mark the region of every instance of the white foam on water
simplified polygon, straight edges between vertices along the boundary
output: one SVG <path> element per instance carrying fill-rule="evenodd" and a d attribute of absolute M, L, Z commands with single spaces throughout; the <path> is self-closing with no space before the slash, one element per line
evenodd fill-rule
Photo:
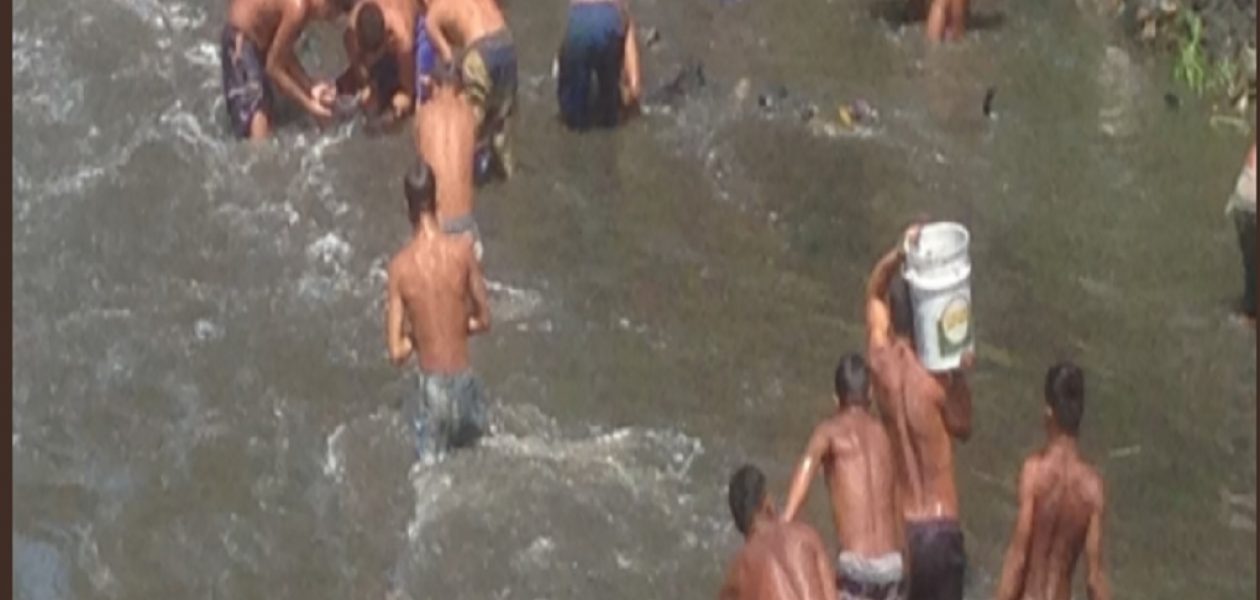
<path fill-rule="evenodd" d="M 339 484 L 344 481 L 344 451 L 341 446 L 341 440 L 347 426 L 343 423 L 337 426 L 327 439 L 325 458 L 323 464 L 323 474 Z"/>
<path fill-rule="evenodd" d="M 198 319 L 194 324 L 194 334 L 197 340 L 202 342 L 219 340 L 223 338 L 225 334 L 224 328 L 220 325 L 209 319 Z"/>
<path fill-rule="evenodd" d="M 507 284 L 486 278 L 486 286 L 490 296 L 492 315 L 496 321 L 509 322 L 524 320 L 536 314 L 542 307 L 544 298 L 541 292 L 531 289 L 513 287 Z"/>

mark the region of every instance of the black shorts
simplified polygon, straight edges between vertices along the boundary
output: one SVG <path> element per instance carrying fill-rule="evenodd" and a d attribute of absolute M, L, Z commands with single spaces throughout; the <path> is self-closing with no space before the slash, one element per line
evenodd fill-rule
<path fill-rule="evenodd" d="M 909 600 L 961 600 L 963 596 L 963 586 L 966 564 L 962 532 L 956 519 L 906 522 L 910 559 L 910 577 Z"/>

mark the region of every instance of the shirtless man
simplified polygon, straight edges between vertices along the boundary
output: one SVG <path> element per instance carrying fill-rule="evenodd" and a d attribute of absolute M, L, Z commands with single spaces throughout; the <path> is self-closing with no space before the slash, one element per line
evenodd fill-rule
<path fill-rule="evenodd" d="M 834 572 L 830 565 L 824 545 L 816 532 L 807 525 L 793 522 L 780 522 L 765 491 L 765 477 L 755 466 L 745 465 L 732 476 L 728 489 L 728 501 L 736 526 L 746 539 L 745 544 L 731 562 L 719 595 L 719 600 L 835 600 Z"/>
<path fill-rule="evenodd" d="M 345 73 L 337 79 L 338 93 L 358 95 L 364 107 L 373 113 L 384 112 L 386 121 L 399 120 L 412 112 L 416 97 L 418 76 L 416 27 L 424 22 L 417 0 L 360 0 L 350 14 L 349 25 L 345 31 L 344 42 L 349 64 Z"/>
<path fill-rule="evenodd" d="M 852 354 L 841 359 L 834 376 L 836 413 L 815 428 L 792 482 L 783 516 L 783 521 L 791 521 L 804 501 L 820 463 L 824 466 L 840 550 L 836 567 L 841 600 L 895 600 L 904 597 L 902 516 L 897 506 L 895 468 L 890 441 L 880 422 L 871 414 L 868 373 L 865 362 L 860 355 Z"/>
<path fill-rule="evenodd" d="M 893 443 L 898 470 L 898 486 L 906 527 L 910 576 L 910 599 L 960 600 L 966 564 L 953 469 L 952 437 L 966 442 L 971 431 L 971 394 L 962 372 L 934 373 L 927 371 L 916 354 L 914 342 L 914 320 L 908 288 L 898 272 L 904 260 L 900 244 L 881 259 L 872 272 L 867 291 L 868 356 L 881 417 Z M 969 353 L 963 357 L 963 370 L 970 369 L 974 357 Z M 917 226 L 906 232 L 910 240 L 917 236 Z"/>
<path fill-rule="evenodd" d="M 1044 386 L 1046 446 L 1025 459 L 1018 482 L 1019 511 L 1013 535 L 1006 553 L 996 599 L 1001 600 L 1070 600 L 1073 569 L 1083 548 L 1086 556 L 1087 590 L 1089 600 L 1110 600 L 1110 589 L 1102 570 L 1102 521 L 1105 508 L 1104 485 L 1097 471 L 1081 457 L 1077 445 L 1077 435 L 1084 408 L 1084 384 L 1082 371 L 1070 361 L 1054 365 L 1048 370 Z"/>
<path fill-rule="evenodd" d="M 565 34 L 558 57 L 557 97 L 562 120 L 568 127 L 579 130 L 591 127 L 614 127 L 619 121 L 621 115 L 637 106 L 640 95 L 640 77 L 635 25 L 626 0 L 571 0 Z M 592 90 L 592 78 L 597 82 Z"/>
<path fill-rule="evenodd" d="M 387 344 L 391 362 L 401 367 L 412 354 L 416 353 L 419 369 L 418 388 L 405 408 L 416 429 L 418 454 L 424 459 L 438 458 L 448 449 L 471 445 L 488 430 L 483 387 L 471 371 L 468 348 L 469 336 L 489 330 L 490 320 L 485 283 L 479 264 L 474 255 L 472 237 L 468 235 L 453 236 L 442 233 L 437 222 L 433 180 L 422 161 L 403 180 L 414 237 L 392 260 L 388 268 Z"/>
<path fill-rule="evenodd" d="M 335 96 L 335 87 L 330 83 L 313 81 L 297 59 L 294 46 L 303 29 L 312 20 L 332 20 L 349 10 L 355 0 L 231 0 L 228 9 L 228 20 L 222 32 L 220 52 L 223 86 L 229 118 L 234 134 L 239 138 L 262 139 L 269 135 L 273 108 L 272 84 L 323 124 L 333 118 L 330 108 Z"/>
<path fill-rule="evenodd" d="M 453 64 L 460 76 L 464 91 L 472 103 L 478 126 L 477 143 L 489 143 L 495 165 L 503 177 L 510 177 L 514 168 L 507 140 L 507 121 L 514 111 L 517 89 L 517 61 L 514 43 L 502 13 L 494 0 L 424 0 L 427 4 L 426 28 L 439 60 L 444 63 Z"/>
<path fill-rule="evenodd" d="M 449 66 L 440 66 L 430 76 L 432 95 L 416 115 L 414 140 L 418 156 L 432 168 L 437 190 L 437 219 L 443 232 L 452 235 L 471 233 L 476 256 L 479 261 L 483 252 L 480 233 L 473 215 L 473 163 L 476 125 L 473 111 L 466 99 L 461 96 Z"/>
<path fill-rule="evenodd" d="M 969 0 L 928 0 L 930 4 L 928 10 L 925 32 L 929 42 L 938 43 L 944 41 L 957 41 L 964 35 L 969 7 Z"/>

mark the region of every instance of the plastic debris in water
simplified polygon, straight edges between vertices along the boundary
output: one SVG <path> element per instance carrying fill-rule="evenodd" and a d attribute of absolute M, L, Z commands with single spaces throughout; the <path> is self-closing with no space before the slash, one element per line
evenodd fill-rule
<path fill-rule="evenodd" d="M 984 115 L 989 118 L 995 118 L 995 113 L 993 110 L 993 103 L 996 92 L 996 87 L 989 87 L 986 92 L 982 106 L 982 110 Z"/>

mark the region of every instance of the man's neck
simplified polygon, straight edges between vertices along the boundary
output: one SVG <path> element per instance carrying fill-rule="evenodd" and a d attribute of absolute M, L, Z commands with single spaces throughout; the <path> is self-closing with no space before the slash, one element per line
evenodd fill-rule
<path fill-rule="evenodd" d="M 435 213 L 424 213 L 420 218 L 413 230 L 414 237 L 431 237 L 440 230 Z"/>
<path fill-rule="evenodd" d="M 1076 437 L 1060 432 L 1051 432 L 1047 441 L 1046 448 L 1048 452 L 1063 453 L 1074 455 L 1078 454 L 1078 445 Z"/>

